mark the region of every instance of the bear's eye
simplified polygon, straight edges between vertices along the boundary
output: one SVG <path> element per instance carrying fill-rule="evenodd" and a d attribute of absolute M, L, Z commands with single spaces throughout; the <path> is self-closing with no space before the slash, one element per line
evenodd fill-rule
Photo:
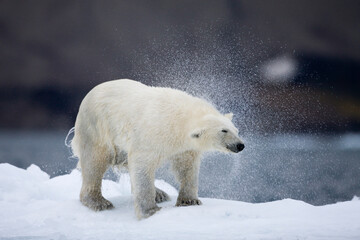
<path fill-rule="evenodd" d="M 225 129 L 222 130 L 223 133 L 227 133 L 229 131 Z"/>
<path fill-rule="evenodd" d="M 192 134 L 191 137 L 195 138 L 199 138 L 200 136 L 200 134 Z"/>

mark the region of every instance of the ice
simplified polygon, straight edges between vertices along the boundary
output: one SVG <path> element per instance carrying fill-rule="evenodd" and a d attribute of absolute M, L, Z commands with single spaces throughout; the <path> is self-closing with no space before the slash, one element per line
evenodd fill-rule
<path fill-rule="evenodd" d="M 272 202 L 256 204 L 236 201 L 202 198 L 203 205 L 191 207 L 174 207 L 176 199 L 177 190 L 162 180 L 156 180 L 156 185 L 171 195 L 172 201 L 160 204 L 162 210 L 146 220 L 138 221 L 135 216 L 130 187 L 130 180 L 127 174 L 121 176 L 119 182 L 115 182 L 108 180 L 103 181 L 103 195 L 113 202 L 115 209 L 108 211 L 94 212 L 81 205 L 78 199 L 81 182 L 81 173 L 77 170 L 73 170 L 70 174 L 51 178 L 38 167 L 34 165 L 25 170 L 6 164 L 0 164 L 0 239 L 172 239 L 360 239 L 360 225 L 359 221 L 360 199 L 356 196 L 351 201 L 316 207 L 303 202 L 289 199 Z"/>
<path fill-rule="evenodd" d="M 353 150 L 360 149 L 360 134 L 350 133 L 343 135 L 342 138 L 339 140 L 339 144 L 338 144 L 341 149 L 346 149 Z"/>

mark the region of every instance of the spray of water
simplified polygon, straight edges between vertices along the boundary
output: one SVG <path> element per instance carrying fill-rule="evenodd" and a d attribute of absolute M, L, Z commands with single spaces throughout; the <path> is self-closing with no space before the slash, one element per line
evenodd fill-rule
<path fill-rule="evenodd" d="M 240 198 L 239 190 L 235 188 L 241 184 L 250 188 L 248 183 L 243 184 L 244 178 L 248 176 L 242 169 L 244 165 L 249 164 L 244 162 L 244 155 L 251 156 L 248 161 L 256 164 L 256 156 L 255 146 L 249 140 L 253 141 L 257 137 L 253 134 L 261 130 L 261 122 L 257 116 L 259 110 L 257 101 L 259 92 L 257 65 L 253 65 L 250 69 L 248 58 L 250 58 L 253 52 L 261 50 L 254 43 L 254 49 L 244 49 L 239 52 L 238 39 L 232 39 L 233 44 L 222 44 L 223 32 L 214 38 L 210 28 L 209 32 L 205 31 L 201 32 L 202 36 L 196 36 L 197 42 L 184 42 L 178 45 L 175 37 L 179 35 L 170 33 L 165 40 L 153 41 L 150 48 L 136 51 L 136 56 L 143 61 L 140 65 L 143 70 L 133 77 L 149 85 L 175 88 L 204 99 L 215 105 L 220 112 L 225 113 L 231 112 L 235 113 L 234 122 L 240 132 L 240 136 L 244 139 L 246 147 L 244 152 L 237 155 L 227 155 L 212 153 L 205 155 L 200 176 L 200 196 L 245 200 L 250 200 L 249 193 L 242 191 Z M 174 179 L 169 172 L 169 168 L 165 167 L 159 171 L 158 176 L 175 185 Z"/>
<path fill-rule="evenodd" d="M 327 161 L 335 161 L 330 152 L 325 148 L 310 149 L 299 147 L 292 147 L 322 142 L 324 140 L 314 135 L 308 138 L 284 133 L 284 129 L 299 129 L 310 119 L 306 118 L 322 113 L 322 107 L 317 96 L 310 95 L 306 88 L 292 85 L 285 81 L 270 86 L 263 83 L 262 71 L 266 62 L 253 62 L 253 55 L 259 51 L 263 51 L 260 41 L 253 39 L 253 48 L 247 49 L 240 47 L 241 39 L 230 35 L 233 39 L 222 42 L 226 31 L 215 34 L 211 30 L 200 32 L 201 36 L 196 36 L 197 41 L 178 43 L 175 38 L 179 33 L 174 34 L 170 32 L 166 39 L 154 40 L 151 47 L 137 52 L 138 58 L 142 60 L 143 71 L 137 73 L 134 78 L 151 85 L 176 88 L 202 98 L 212 103 L 223 113 L 231 112 L 235 114 L 234 123 L 238 128 L 246 146 L 245 150 L 238 155 L 209 154 L 205 155 L 200 174 L 200 196 L 233 199 L 254 202 L 260 202 L 290 197 L 307 201 L 316 204 L 321 204 L 329 200 L 328 195 L 323 190 L 318 177 L 329 169 L 329 165 L 316 159 L 327 159 Z M 160 171 L 159 176 L 174 184 L 173 179 L 166 170 Z M 281 64 L 297 66 L 290 55 L 290 61 L 286 58 Z M 294 66 L 286 77 L 293 77 L 298 69 Z M 313 122 L 318 128 L 322 128 L 322 122 Z M 278 75 L 285 71 L 276 71 Z M 308 188 L 309 184 L 313 184 L 313 188 Z M 285 123 L 292 123 L 289 128 Z M 271 71 L 275 66 L 269 66 Z"/>
<path fill-rule="evenodd" d="M 75 127 L 72 127 L 69 131 L 66 137 L 64 143 L 65 141 L 65 146 L 69 148 L 71 148 L 71 145 L 72 139 L 69 138 L 71 134 L 72 135 L 74 133 L 75 129 Z"/>
<path fill-rule="evenodd" d="M 71 143 L 74 136 L 75 128 L 76 127 L 72 127 L 68 132 L 68 133 L 64 141 L 66 147 L 68 148 L 70 155 L 68 158 L 69 160 L 73 159 L 77 159 L 77 158 L 74 154 L 72 150 Z M 79 169 L 79 166 L 76 167 Z"/>

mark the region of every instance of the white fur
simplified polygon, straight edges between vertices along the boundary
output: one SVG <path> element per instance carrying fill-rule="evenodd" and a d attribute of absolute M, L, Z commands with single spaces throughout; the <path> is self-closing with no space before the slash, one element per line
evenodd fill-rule
<path fill-rule="evenodd" d="M 115 80 L 98 85 L 87 94 L 81 104 L 75 125 L 75 134 L 71 145 L 75 155 L 79 157 L 83 175 L 83 184 L 80 199 L 87 206 L 96 210 L 100 210 L 112 207 L 111 203 L 101 196 L 101 179 L 108 166 L 116 164 L 126 166 L 130 174 L 135 201 L 136 211 L 139 218 L 147 217 L 159 210 L 155 202 L 158 192 L 154 185 L 154 177 L 156 169 L 167 160 L 173 163 L 174 172 L 180 182 L 181 186 L 177 205 L 201 204 L 197 198 L 198 174 L 202 152 L 211 150 L 228 151 L 226 145 L 240 140 L 237 135 L 238 131 L 231 122 L 232 114 L 222 115 L 209 103 L 201 99 L 191 96 L 184 92 L 168 88 L 150 87 L 132 80 Z M 221 129 L 228 129 L 228 133 L 224 134 Z"/>

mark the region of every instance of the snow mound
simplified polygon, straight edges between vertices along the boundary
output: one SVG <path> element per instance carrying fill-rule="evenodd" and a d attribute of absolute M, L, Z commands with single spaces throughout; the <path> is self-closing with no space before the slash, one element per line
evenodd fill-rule
<path fill-rule="evenodd" d="M 76 169 L 70 174 L 57 177 L 51 179 L 35 165 L 30 166 L 27 170 L 20 169 L 8 164 L 0 164 L 0 239 L 305 239 L 360 239 L 360 199 L 356 196 L 352 201 L 317 207 L 299 201 L 288 199 L 268 203 L 254 204 L 242 202 L 212 199 L 202 199 L 204 205 L 191 207 L 174 207 L 177 193 L 175 189 L 164 181 L 156 180 L 156 186 L 168 192 L 172 197 L 172 201 L 160 204 L 162 210 L 150 218 L 140 221 L 136 220 L 130 190 L 129 175 L 122 175 L 118 184 L 108 180 L 103 180 L 103 190 L 104 196 L 114 203 L 115 209 L 107 211 L 94 212 L 81 205 L 78 199 L 81 182 L 81 174 Z"/>

